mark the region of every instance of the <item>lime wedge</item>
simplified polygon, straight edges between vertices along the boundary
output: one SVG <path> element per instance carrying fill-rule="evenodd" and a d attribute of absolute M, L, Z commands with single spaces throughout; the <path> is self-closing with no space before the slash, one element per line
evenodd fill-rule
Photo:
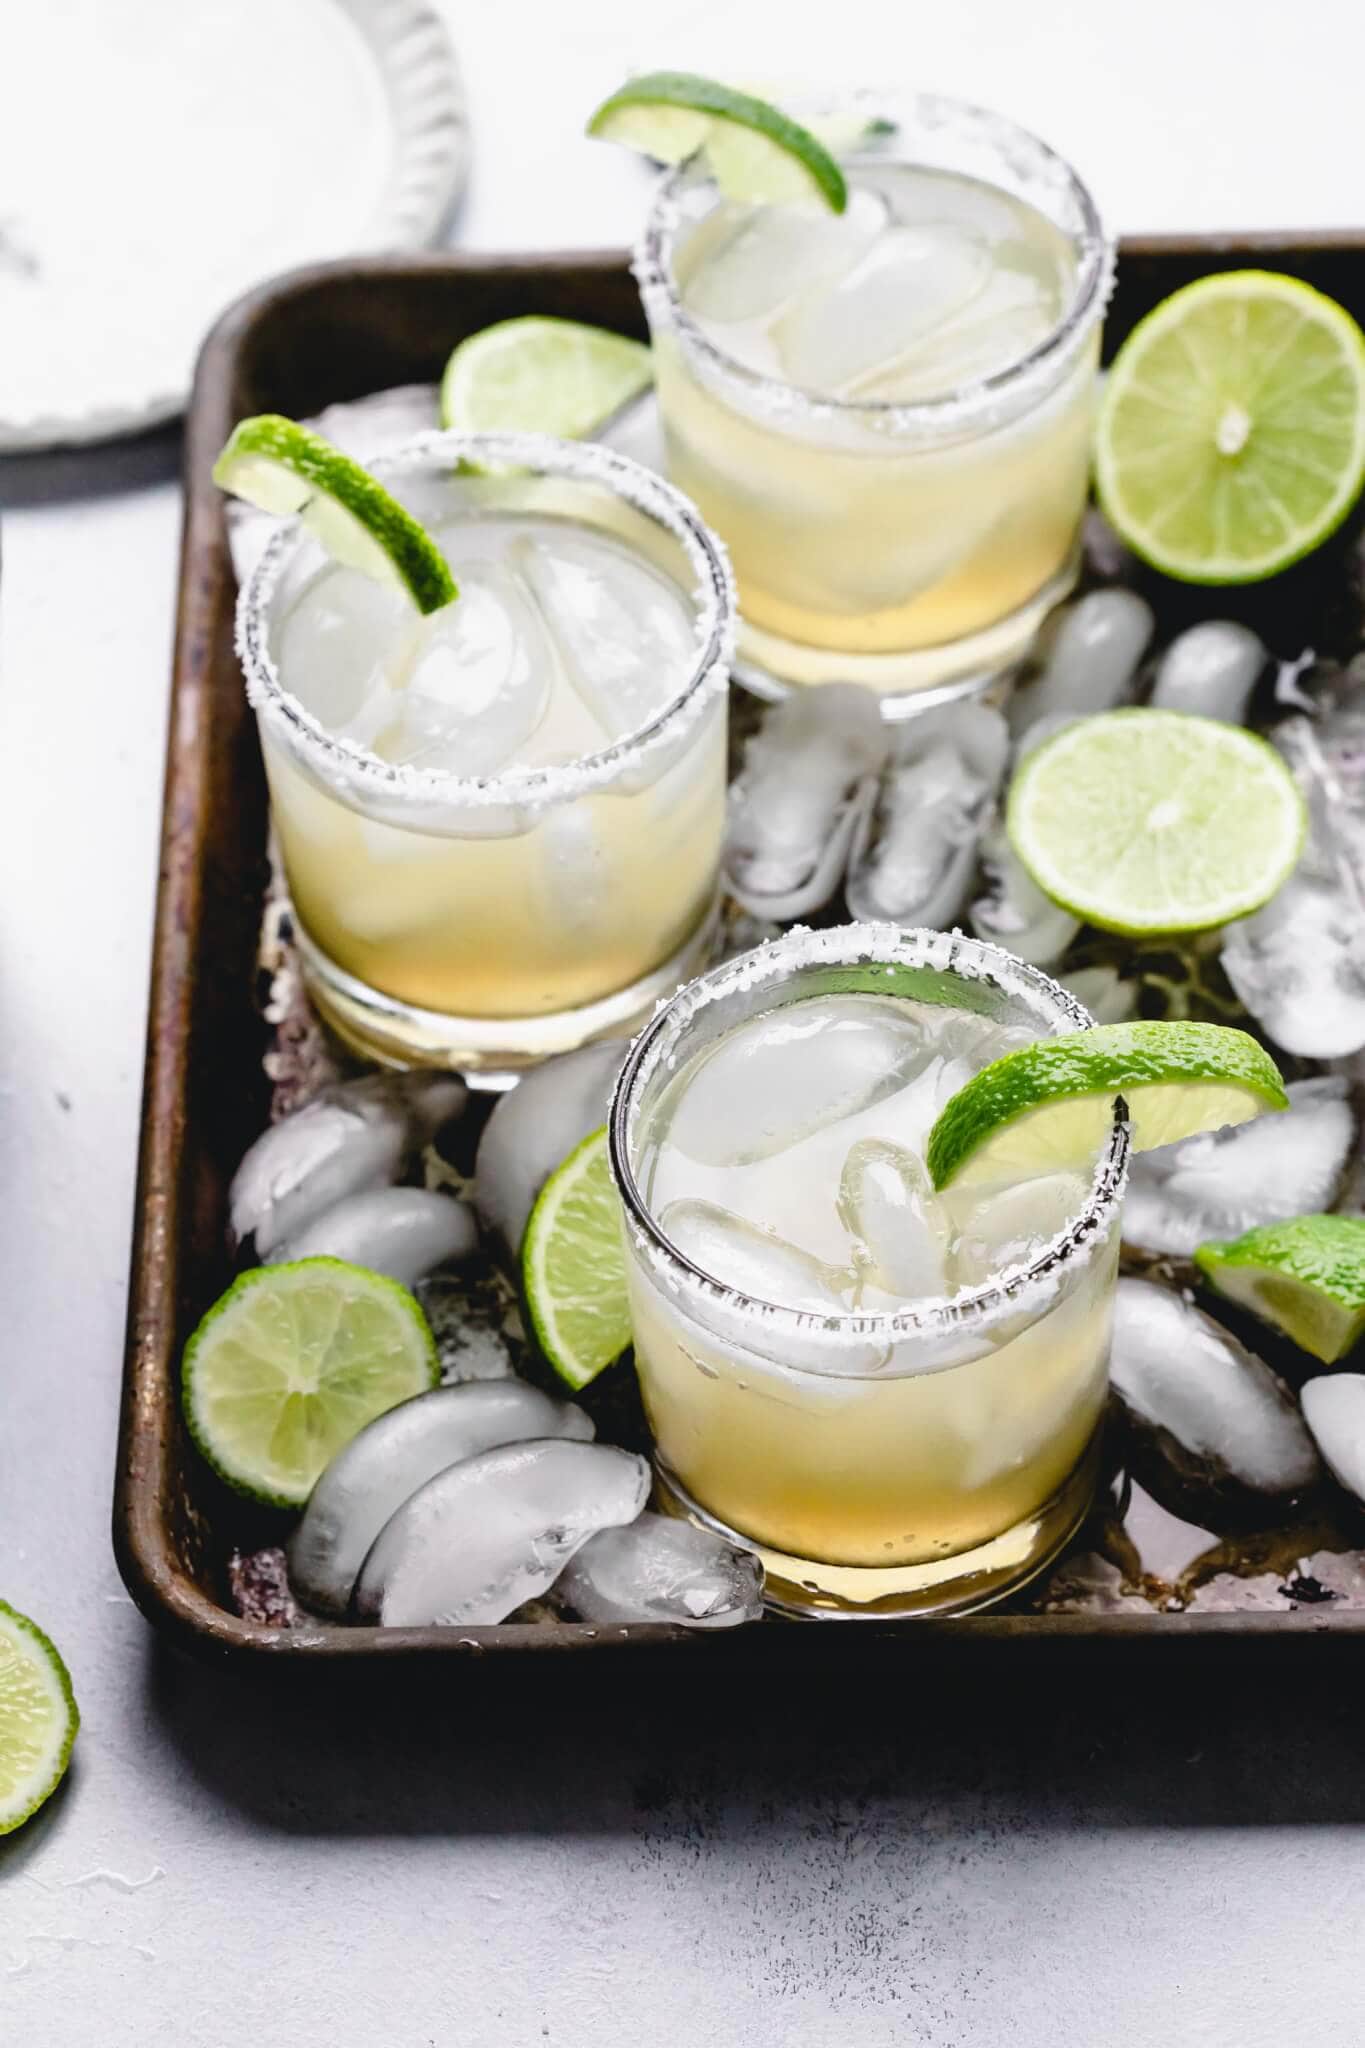
<path fill-rule="evenodd" d="M 1072 914 L 1104 929 L 1131 936 L 1205 930 L 1249 914 L 1273 897 L 1296 865 L 1307 825 L 1304 802 L 1283 759 L 1260 738 L 1220 721 L 1172 711 L 1134 708 L 1079 719 L 1028 754 L 1015 775 L 1008 802 L 1007 832 L 1014 851 L 1041 890 Z"/>
<path fill-rule="evenodd" d="M 1041 1039 L 987 1066 L 949 1099 L 930 1132 L 925 1158 L 935 1187 L 992 1183 L 1089 1167 L 1108 1136 L 1116 1095 L 1126 1102 L 1135 1149 L 1145 1151 L 1288 1107 L 1279 1071 L 1263 1048 L 1245 1032 L 1206 1023 L 1141 1021 Z"/>
<path fill-rule="evenodd" d="M 240 422 L 214 464 L 213 479 L 222 489 L 277 517 L 296 515 L 336 561 L 380 581 L 399 584 L 423 614 L 438 610 L 458 596 L 457 587 L 438 545 L 414 517 L 365 470 L 316 433 L 279 415 L 261 415 Z"/>
<path fill-rule="evenodd" d="M 1187 582 L 1221 584 L 1256 581 L 1276 574 L 1315 548 L 1341 523 L 1365 483 L 1365 333 L 1339 304 L 1295 279 L 1265 271 L 1239 271 L 1205 278 L 1171 295 L 1132 330 L 1106 380 L 1097 433 L 1096 477 L 1099 500 L 1109 521 L 1133 550 L 1160 570 Z"/>
<path fill-rule="evenodd" d="M 838 163 L 817 136 L 762 99 L 692 73 L 656 72 L 635 77 L 604 101 L 590 118 L 586 132 L 595 137 L 621 143 L 664 163 L 677 163 L 704 149 L 720 189 L 730 198 L 760 204 L 814 202 L 841 214 L 847 203 L 847 185 Z"/>
<path fill-rule="evenodd" d="M 1248 1308 L 1285 1333 L 1299 1347 L 1328 1364 L 1336 1363 L 1365 1336 L 1365 1218 L 1325 1214 L 1304 1216 L 1255 1228 L 1233 1242 L 1209 1242 L 1195 1251 L 1195 1262 L 1219 1293 Z"/>
<path fill-rule="evenodd" d="M 610 1173 L 606 1127 L 587 1137 L 550 1176 L 531 1211 L 522 1250 L 522 1276 L 526 1301 L 537 1340 L 556 1372 L 573 1388 L 583 1387 L 620 1356 L 631 1340 L 619 1202 Z"/>
<path fill-rule="evenodd" d="M 79 1715 L 66 1665 L 48 1636 L 33 1622 L 0 1599 L 0 1836 L 11 1832 L 29 1818 L 53 1793 L 66 1771 L 79 1723 Z"/>
<path fill-rule="evenodd" d="M 322 1257 L 254 1269 L 240 1276 L 201 1321 L 187 1344 L 181 1369 L 186 1422 L 201 1452 L 224 1480 L 243 1493 L 277 1506 L 302 1507 L 330 1459 L 376 1416 L 438 1383 L 439 1367 L 434 1339 L 416 1298 L 396 1281 L 357 1266 Z"/>
<path fill-rule="evenodd" d="M 527 316 L 501 321 L 468 337 L 451 352 L 441 383 L 441 415 L 444 426 L 465 431 L 537 431 L 565 438 L 588 438 L 651 384 L 653 371 L 649 347 L 612 331 L 559 318 Z"/>

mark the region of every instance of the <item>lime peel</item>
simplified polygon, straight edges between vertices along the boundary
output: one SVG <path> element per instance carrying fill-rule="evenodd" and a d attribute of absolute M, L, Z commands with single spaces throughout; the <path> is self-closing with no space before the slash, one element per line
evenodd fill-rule
<path fill-rule="evenodd" d="M 1256 581 L 1280 572 L 1316 548 L 1342 523 L 1365 483 L 1365 335 L 1346 309 L 1298 279 L 1248 269 L 1205 277 L 1168 296 L 1131 331 L 1109 371 L 1096 429 L 1096 492 L 1107 518 L 1129 547 L 1159 570 L 1190 583 L 1232 584 Z"/>
<path fill-rule="evenodd" d="M 848 186 L 838 163 L 817 135 L 766 101 L 695 73 L 660 71 L 636 76 L 601 103 L 586 125 L 590 136 L 620 142 L 664 162 L 677 163 L 704 149 L 718 184 L 729 197 L 762 203 L 816 199 L 836 213 L 845 211 Z"/>
<path fill-rule="evenodd" d="M 935 1187 L 999 1181 L 1085 1165 L 1096 1156 L 1112 1124 L 1116 1097 L 1123 1097 L 1137 1151 L 1148 1150 L 1289 1106 L 1279 1071 L 1262 1046 L 1244 1031 L 1192 1022 L 1140 1021 L 1041 1039 L 987 1066 L 948 1101 L 930 1132 L 925 1158 Z"/>
<path fill-rule="evenodd" d="M 1365 1338 L 1365 1218 L 1315 1214 L 1260 1226 L 1231 1241 L 1210 1241 L 1194 1253 L 1195 1264 L 1218 1292 L 1269 1322 L 1303 1350 L 1327 1364 L 1335 1364 Z"/>
<path fill-rule="evenodd" d="M 297 516 L 337 561 L 381 581 L 399 585 L 424 615 L 442 608 L 458 596 L 458 589 L 441 549 L 419 522 L 365 469 L 312 430 L 282 416 L 266 414 L 240 421 L 213 466 L 213 480 L 224 490 L 277 517 Z"/>
<path fill-rule="evenodd" d="M 188 1428 L 204 1458 L 227 1484 L 255 1499 L 278 1507 L 302 1507 L 330 1459 L 368 1423 L 400 1402 L 438 1384 L 440 1371 L 435 1341 L 422 1309 L 410 1290 L 388 1276 L 332 1258 L 318 1257 L 250 1269 L 238 1277 L 201 1320 L 186 1346 L 182 1366 L 183 1405 Z"/>
<path fill-rule="evenodd" d="M 0 1599 L 0 1837 L 11 1832 L 28 1820 L 52 1795 L 66 1771 L 81 1720 L 67 1667 L 52 1641 L 36 1623 Z"/>
<path fill-rule="evenodd" d="M 572 1388 L 582 1388 L 622 1354 L 632 1340 L 619 1202 L 610 1171 L 606 1126 L 590 1134 L 549 1177 L 531 1212 L 522 1247 L 522 1282 L 529 1315 L 539 1346 L 560 1377 Z"/>
<path fill-rule="evenodd" d="M 1078 719 L 1033 750 L 1018 768 L 1010 792 L 1005 823 L 1012 848 L 1039 889 L 1076 917 L 1127 936 L 1207 930 L 1252 913 L 1272 898 L 1297 865 L 1307 829 L 1307 807 L 1286 763 L 1267 741 L 1221 721 L 1172 710 L 1133 707 Z"/>

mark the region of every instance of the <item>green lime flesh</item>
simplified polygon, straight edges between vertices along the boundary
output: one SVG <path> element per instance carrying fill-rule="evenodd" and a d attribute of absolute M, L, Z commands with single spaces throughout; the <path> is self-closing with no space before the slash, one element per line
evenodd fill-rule
<path fill-rule="evenodd" d="M 1084 1167 L 1095 1159 L 1112 1125 L 1117 1097 L 1126 1105 L 1136 1150 L 1147 1150 L 1288 1106 L 1280 1074 L 1265 1050 L 1245 1032 L 1205 1023 L 1143 1021 L 1040 1039 L 983 1069 L 948 1101 L 931 1130 L 925 1156 L 934 1185 L 988 1183 Z"/>
<path fill-rule="evenodd" d="M 181 1372 L 186 1421 L 202 1454 L 228 1484 L 258 1500 L 282 1507 L 302 1507 L 330 1459 L 379 1414 L 438 1383 L 439 1365 L 435 1342 L 419 1304 L 407 1288 L 387 1277 L 336 1259 L 318 1257 L 253 1269 L 241 1275 L 202 1319 L 186 1346 Z"/>
<path fill-rule="evenodd" d="M 419 613 L 440 610 L 458 596 L 457 586 L 439 546 L 420 524 L 369 472 L 313 431 L 280 415 L 259 415 L 240 422 L 214 464 L 213 477 L 219 487 L 278 517 L 296 515 L 338 562 L 405 589 Z"/>
<path fill-rule="evenodd" d="M 1330 1215 L 1311 1215 L 1254 1228 L 1235 1241 L 1206 1243 L 1195 1254 L 1195 1263 L 1221 1294 L 1258 1314 L 1307 1352 L 1325 1363 L 1335 1364 L 1365 1338 L 1365 1218 Z"/>
<path fill-rule="evenodd" d="M 79 1715 L 67 1666 L 51 1640 L 37 1624 L 0 1599 L 0 1836 L 21 1826 L 50 1798 L 66 1771 L 79 1725 Z"/>
<path fill-rule="evenodd" d="M 620 1208 L 610 1169 L 606 1131 L 603 1127 L 586 1138 L 548 1180 L 531 1212 L 522 1248 L 523 1289 L 538 1343 L 557 1373 L 572 1388 L 585 1386 L 624 1352 L 631 1338 Z"/>

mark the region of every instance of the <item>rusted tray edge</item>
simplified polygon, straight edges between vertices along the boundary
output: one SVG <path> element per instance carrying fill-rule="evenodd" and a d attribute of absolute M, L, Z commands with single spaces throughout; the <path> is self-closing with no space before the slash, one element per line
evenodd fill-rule
<path fill-rule="evenodd" d="M 189 1027 L 202 928 L 208 659 L 214 626 L 233 597 L 224 522 L 208 469 L 232 426 L 230 396 L 238 353 L 260 318 L 277 302 L 339 280 L 473 274 L 534 279 L 548 266 L 618 276 L 629 258 L 623 249 L 521 255 L 408 254 L 306 266 L 270 280 L 230 305 L 208 336 L 199 356 L 186 426 L 181 550 L 126 1343 L 113 1514 L 113 1547 L 124 1584 L 147 1620 L 183 1649 L 233 1662 L 345 1660 L 349 1667 L 379 1656 L 410 1661 L 579 1649 L 652 1650 L 684 1643 L 713 1657 L 751 1654 L 761 1634 L 763 1654 L 805 1655 L 800 1626 L 699 1636 L 655 1625 L 603 1630 L 572 1622 L 465 1629 L 275 1628 L 244 1620 L 208 1597 L 176 1560 L 161 1513 L 171 1472 L 170 1437 L 178 1425 L 175 1339 L 184 1159 L 184 1096 Z M 1281 1638 L 1350 1639 L 1365 1635 L 1365 1608 L 1329 1614 L 1314 1612 L 989 1614 L 906 1626 L 852 1625 L 859 1643 L 959 1645 L 1041 1641 L 1119 1643 Z M 1120 244 L 1120 261 L 1181 255 L 1209 262 L 1327 252 L 1365 256 L 1365 229 L 1135 236 Z"/>

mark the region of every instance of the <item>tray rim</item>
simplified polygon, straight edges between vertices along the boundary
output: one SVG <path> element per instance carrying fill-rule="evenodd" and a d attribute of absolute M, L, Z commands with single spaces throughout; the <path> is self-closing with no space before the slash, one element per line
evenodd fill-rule
<path fill-rule="evenodd" d="M 785 1641 L 789 1657 L 808 1628 L 746 1629 L 705 1634 L 655 1624 L 613 1628 L 570 1622 L 451 1628 L 365 1628 L 319 1623 L 287 1629 L 246 1620 L 213 1601 L 177 1562 L 161 1520 L 160 1504 L 169 1482 L 176 1398 L 174 1265 L 184 1116 L 180 1090 L 203 902 L 204 751 L 200 743 L 208 641 L 222 602 L 232 602 L 232 576 L 221 497 L 209 480 L 211 462 L 233 425 L 228 402 L 238 355 L 259 320 L 283 300 L 306 295 L 329 282 L 488 274 L 533 280 L 549 267 L 618 277 L 630 259 L 620 247 L 546 252 L 399 252 L 311 264 L 279 274 L 239 298 L 218 318 L 199 351 L 186 420 L 179 567 L 129 1293 L 112 1522 L 113 1549 L 123 1583 L 147 1621 L 178 1647 L 222 1662 L 367 1667 L 377 1658 L 424 1664 L 434 1659 L 504 1659 L 584 1649 L 643 1652 L 685 1644 L 696 1654 L 733 1659 Z M 1341 1641 L 1365 1637 L 1362 1609 L 1159 1613 L 1155 1610 L 1026 1614 L 993 1612 L 907 1624 L 851 1623 L 859 1650 L 890 1643 L 967 1646 L 1169 1643 L 1311 1637 Z M 1119 259 L 1260 257 L 1335 252 L 1365 257 L 1365 229 L 1137 235 L 1120 240 Z"/>

